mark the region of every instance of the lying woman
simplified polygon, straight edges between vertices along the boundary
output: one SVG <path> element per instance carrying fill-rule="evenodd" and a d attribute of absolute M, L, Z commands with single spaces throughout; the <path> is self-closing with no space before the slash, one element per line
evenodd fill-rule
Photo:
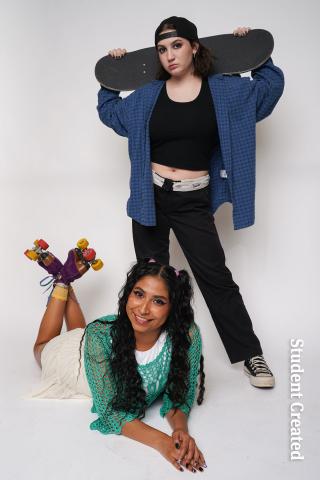
<path fill-rule="evenodd" d="M 70 284 L 85 273 L 90 266 L 79 254 L 79 249 L 71 249 L 64 265 L 50 252 L 42 253 L 37 262 L 54 277 L 53 289 L 42 320 L 34 347 L 34 355 L 42 371 L 40 387 L 32 392 L 32 397 L 43 398 L 92 398 L 93 404 L 91 411 L 99 416 L 89 427 L 104 434 L 121 434 L 158 450 L 176 469 L 183 471 L 182 465 L 191 472 L 202 471 L 206 466 L 204 456 L 188 430 L 188 419 L 196 394 L 198 373 L 200 377 L 197 404 L 202 404 L 204 391 L 204 379 L 202 345 L 199 328 L 195 322 L 191 302 L 193 293 L 189 275 L 185 270 L 176 270 L 171 266 L 161 264 L 152 259 L 141 259 L 128 271 L 126 281 L 119 294 L 117 314 L 100 317 L 87 325 L 73 289 Z M 161 393 L 163 397 L 160 415 L 167 418 L 172 429 L 171 436 L 143 422 L 146 410 Z M 64 316 L 66 323 L 67 331 L 61 334 Z"/>

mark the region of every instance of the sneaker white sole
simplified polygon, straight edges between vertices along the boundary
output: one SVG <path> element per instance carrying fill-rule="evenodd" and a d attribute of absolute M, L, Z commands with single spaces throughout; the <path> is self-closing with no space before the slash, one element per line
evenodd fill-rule
<path fill-rule="evenodd" d="M 275 379 L 274 376 L 264 376 L 254 377 L 247 368 L 247 367 L 244 366 L 244 373 L 249 377 L 251 385 L 262 388 L 266 387 L 267 388 L 274 387 L 275 383 Z"/>

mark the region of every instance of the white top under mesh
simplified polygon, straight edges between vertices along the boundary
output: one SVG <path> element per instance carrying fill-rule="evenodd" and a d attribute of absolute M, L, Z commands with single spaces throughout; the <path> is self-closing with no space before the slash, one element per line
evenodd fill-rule
<path fill-rule="evenodd" d="M 149 350 L 145 351 L 141 351 L 135 350 L 135 356 L 138 364 L 140 365 L 144 365 L 152 361 L 158 356 L 162 349 L 165 342 L 167 336 L 167 332 L 163 331 L 160 335 L 156 343 Z"/>

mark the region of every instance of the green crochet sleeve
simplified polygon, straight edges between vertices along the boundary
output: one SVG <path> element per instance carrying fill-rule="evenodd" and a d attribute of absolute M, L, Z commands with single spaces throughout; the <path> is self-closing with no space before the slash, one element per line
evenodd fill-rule
<path fill-rule="evenodd" d="M 92 393 L 93 403 L 91 413 L 98 413 L 98 418 L 90 424 L 90 430 L 97 430 L 103 434 L 121 434 L 121 430 L 124 424 L 135 419 L 136 415 L 128 413 L 124 411 L 116 411 L 111 408 L 111 402 L 115 392 L 115 388 L 112 379 L 112 373 L 110 363 L 111 347 L 110 324 L 104 324 L 97 322 L 93 322 L 87 326 L 84 351 L 84 361 L 86 374 L 89 386 Z M 111 321 L 115 319 L 115 316 L 106 316 L 99 319 Z"/>
<path fill-rule="evenodd" d="M 191 344 L 189 348 L 188 356 L 190 364 L 189 379 L 189 386 L 186 398 L 186 402 L 177 408 L 183 411 L 188 417 L 194 401 L 196 392 L 197 384 L 197 377 L 199 372 L 201 352 L 202 352 L 202 342 L 199 328 L 196 323 L 193 323 L 189 332 L 191 339 Z M 163 417 L 174 407 L 167 393 L 164 393 L 163 397 L 163 401 L 162 405 L 160 409 L 160 415 Z"/>

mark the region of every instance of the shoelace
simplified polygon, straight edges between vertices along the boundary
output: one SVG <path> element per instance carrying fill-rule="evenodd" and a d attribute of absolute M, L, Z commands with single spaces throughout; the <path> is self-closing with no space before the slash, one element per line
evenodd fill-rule
<path fill-rule="evenodd" d="M 47 286 L 46 290 L 43 291 L 43 295 L 45 293 L 51 288 L 51 292 L 49 294 L 47 301 L 47 306 L 48 304 L 50 299 L 54 288 L 54 284 L 55 278 L 53 275 L 49 275 L 45 277 L 39 282 L 41 287 L 45 287 Z M 42 283 L 47 280 L 48 279 L 47 283 Z"/>
<path fill-rule="evenodd" d="M 45 287 L 47 286 L 46 290 L 44 290 L 43 294 L 46 293 L 51 287 L 51 290 L 48 297 L 46 306 L 49 302 L 53 292 L 55 285 L 55 283 L 56 277 L 52 275 L 49 275 L 45 277 L 39 282 L 41 287 Z M 77 303 L 80 303 L 77 301 L 73 299 L 75 298 L 70 297 L 68 298 L 70 298 Z M 49 279 L 46 283 L 42 283 L 48 279 Z"/>
<path fill-rule="evenodd" d="M 259 355 L 254 357 L 250 358 L 248 362 L 254 373 L 256 375 L 262 374 L 273 375 L 266 362 L 263 356 Z"/>

